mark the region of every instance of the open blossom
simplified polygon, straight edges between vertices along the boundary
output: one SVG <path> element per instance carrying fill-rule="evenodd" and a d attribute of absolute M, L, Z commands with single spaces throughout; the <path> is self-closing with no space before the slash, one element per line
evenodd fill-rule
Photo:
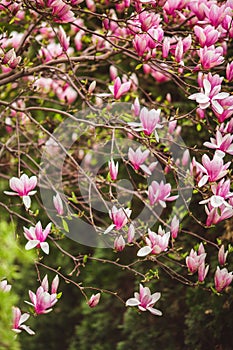
<path fill-rule="evenodd" d="M 229 165 L 230 167 L 230 162 L 227 162 L 225 165 L 222 158 L 218 152 L 219 151 L 216 151 L 212 160 L 205 154 L 203 155 L 202 160 L 202 166 L 200 163 L 196 162 L 196 164 L 198 168 L 201 172 L 205 174 L 200 179 L 198 183 L 199 188 L 200 187 L 204 186 L 207 182 L 207 181 L 212 182 L 218 181 L 226 175 L 228 171 Z"/>
<path fill-rule="evenodd" d="M 141 147 L 138 147 L 136 151 L 134 151 L 130 146 L 128 153 L 128 157 L 130 161 L 135 169 L 136 170 L 138 170 L 143 163 L 144 163 L 148 156 L 149 156 L 150 152 L 149 150 L 141 151 Z"/>
<path fill-rule="evenodd" d="M 8 284 L 7 280 L 3 280 L 1 281 L 0 282 L 0 290 L 4 292 L 8 292 L 10 291 L 12 286 Z"/>
<path fill-rule="evenodd" d="M 37 191 L 33 191 L 37 184 L 37 177 L 33 176 L 29 178 L 26 174 L 24 174 L 19 178 L 14 177 L 10 179 L 9 184 L 10 188 L 15 192 L 4 191 L 5 194 L 13 196 L 18 196 L 22 197 L 24 205 L 25 205 L 26 209 L 29 209 L 31 205 L 31 200 L 30 196 L 34 195 Z"/>
<path fill-rule="evenodd" d="M 233 207 L 231 206 L 226 206 L 223 204 L 219 207 L 213 207 L 210 202 L 209 204 L 205 206 L 205 211 L 207 215 L 206 223 L 206 227 L 207 226 L 215 225 L 222 221 L 227 219 L 233 216 Z"/>
<path fill-rule="evenodd" d="M 115 164 L 113 158 L 110 162 L 109 160 L 108 166 L 109 164 L 109 170 L 110 176 L 112 181 L 115 181 L 117 178 L 119 166 L 119 164 L 117 161 Z"/>
<path fill-rule="evenodd" d="M 203 87 L 201 90 L 201 92 L 193 94 L 189 96 L 189 99 L 194 100 L 198 103 L 201 109 L 205 109 L 209 107 L 210 106 L 214 109 L 219 113 L 223 112 L 223 107 L 219 104 L 218 100 L 221 100 L 226 98 L 230 95 L 229 94 L 224 92 L 220 92 L 221 88 L 221 85 L 215 86 L 214 90 L 212 89 L 211 84 L 208 79 L 204 79 L 203 82 Z"/>
<path fill-rule="evenodd" d="M 47 275 L 46 275 L 43 280 L 40 287 L 37 289 L 36 293 L 33 293 L 33 292 L 29 290 L 29 295 L 31 302 L 25 301 L 28 304 L 34 307 L 34 310 L 36 314 L 44 314 L 48 313 L 52 311 L 52 307 L 56 304 L 58 300 L 57 295 L 57 290 L 59 282 L 59 279 L 57 274 L 53 280 L 51 288 L 51 293 L 49 293 L 49 289 Z"/>
<path fill-rule="evenodd" d="M 140 112 L 140 123 L 134 122 L 127 123 L 131 126 L 137 131 L 143 131 L 145 135 L 149 136 L 154 132 L 156 128 L 162 128 L 162 126 L 160 123 L 160 115 L 161 111 L 160 109 L 156 110 L 155 109 L 149 110 L 145 107 L 143 107 Z M 158 141 L 158 137 L 157 132 L 155 135 Z"/>
<path fill-rule="evenodd" d="M 56 210 L 58 214 L 59 215 L 63 215 L 64 213 L 63 203 L 61 198 L 58 192 L 54 197 L 53 195 L 53 203 Z"/>
<path fill-rule="evenodd" d="M 136 34 L 133 40 L 133 45 L 137 53 L 140 57 L 144 55 L 145 52 L 149 51 L 149 45 L 148 40 L 149 38 L 147 34 Z"/>
<path fill-rule="evenodd" d="M 217 118 L 220 123 L 224 122 L 227 118 L 230 118 L 233 114 L 233 96 L 229 96 L 225 98 L 217 101 L 220 103 L 218 104 L 222 107 L 221 112 L 217 111 L 214 107 L 213 110 L 213 111 Z"/>
<path fill-rule="evenodd" d="M 87 304 L 88 304 L 89 307 L 94 308 L 99 302 L 101 294 L 99 293 L 95 294 L 93 294 L 90 298 Z"/>
<path fill-rule="evenodd" d="M 9 67 L 13 69 L 17 67 L 20 62 L 22 58 L 19 55 L 17 58 L 15 51 L 15 49 L 13 48 L 9 50 L 4 56 L 2 62 L 3 64 L 7 64 Z"/>
<path fill-rule="evenodd" d="M 147 287 L 143 287 L 141 283 L 139 293 L 137 292 L 134 293 L 134 298 L 129 298 L 126 302 L 126 306 L 136 306 L 138 307 L 140 311 L 147 311 L 147 310 L 153 314 L 154 315 L 161 316 L 162 312 L 161 311 L 154 308 L 153 307 L 156 302 L 160 299 L 161 295 L 162 294 L 158 292 L 151 294 L 151 290 Z"/>
<path fill-rule="evenodd" d="M 208 25 L 204 28 L 201 27 L 196 25 L 194 28 L 195 35 L 196 35 L 201 46 L 202 47 L 206 46 L 210 46 L 216 43 L 217 42 L 220 35 L 220 32 L 210 25 Z"/>
<path fill-rule="evenodd" d="M 158 234 L 148 229 L 148 237 L 146 237 L 146 243 L 147 245 L 143 247 L 138 251 L 137 256 L 142 257 L 143 257 L 149 254 L 159 254 L 162 252 L 167 250 L 169 242 L 170 236 L 170 232 L 165 233 L 165 231 L 160 227 L 159 226 L 158 233 Z"/>
<path fill-rule="evenodd" d="M 116 206 L 113 206 L 111 210 L 109 211 L 109 215 L 113 222 L 113 224 L 108 227 L 104 233 L 108 233 L 115 228 L 117 230 L 119 230 L 127 224 L 129 219 L 132 212 L 129 208 L 123 209 L 125 208 L 121 208 L 117 209 Z"/>
<path fill-rule="evenodd" d="M 228 272 L 228 270 L 226 268 L 220 269 L 218 265 L 217 267 L 214 278 L 215 283 L 215 287 L 218 292 L 220 292 L 228 286 L 230 285 L 233 279 L 233 272 Z"/>
<path fill-rule="evenodd" d="M 216 149 L 220 150 L 226 153 L 233 155 L 233 135 L 229 134 L 226 134 L 223 136 L 220 130 L 217 130 L 215 138 L 210 138 L 210 142 L 205 142 L 203 145 L 209 148 Z"/>
<path fill-rule="evenodd" d="M 213 45 L 208 47 L 207 46 L 203 46 L 205 47 L 199 49 L 198 52 L 197 52 L 200 58 L 200 62 L 202 66 L 203 69 L 210 69 L 223 63 L 224 61 L 223 52 L 223 48 L 219 46 L 220 47 L 215 48 Z"/>
<path fill-rule="evenodd" d="M 27 321 L 30 316 L 28 313 L 24 313 L 22 314 L 20 309 L 17 307 L 13 307 L 13 321 L 12 330 L 17 333 L 23 332 L 21 331 L 24 330 L 29 334 L 34 336 L 35 332 L 31 330 L 29 326 L 24 325 L 23 323 Z"/>
<path fill-rule="evenodd" d="M 192 249 L 191 250 L 189 256 L 186 257 L 186 264 L 188 268 L 191 273 L 195 273 L 197 271 L 201 264 L 205 263 L 206 253 L 202 253 L 200 254 Z"/>
<path fill-rule="evenodd" d="M 164 182 L 162 180 L 159 184 L 157 181 L 152 181 L 152 182 L 148 189 L 148 196 L 150 203 L 150 205 L 154 205 L 155 203 L 159 203 L 164 209 L 166 206 L 166 201 L 172 201 L 178 198 L 178 195 L 172 196 L 170 196 L 171 191 L 171 187 L 170 183 L 164 184 Z"/>
<path fill-rule="evenodd" d="M 119 99 L 130 90 L 131 84 L 130 80 L 129 82 L 121 83 L 121 79 L 118 77 L 117 77 L 114 82 L 114 85 L 109 86 L 109 88 L 111 92 L 114 96 L 115 99 Z"/>
<path fill-rule="evenodd" d="M 52 8 L 52 12 L 53 20 L 58 23 L 66 23 L 73 22 L 75 21 L 75 17 L 73 12 L 71 10 L 71 6 L 67 5 L 64 1 L 60 0 L 52 0 L 50 3 L 50 7 Z"/>
<path fill-rule="evenodd" d="M 228 179 L 229 180 L 221 179 L 216 185 L 215 183 L 211 185 L 211 189 L 213 193 L 213 194 L 211 197 L 200 202 L 199 203 L 199 204 L 203 204 L 210 203 L 210 205 L 214 208 L 218 208 L 222 206 L 223 205 L 225 205 L 225 207 L 231 207 L 231 206 L 226 200 L 233 197 L 233 193 L 231 192 L 230 191 L 230 180 Z"/>
<path fill-rule="evenodd" d="M 211 25 L 218 27 L 219 24 L 221 24 L 226 15 L 231 13 L 232 12 L 231 9 L 224 4 L 221 6 L 220 6 L 217 4 L 214 3 L 209 6 L 206 6 L 205 9 L 205 14 Z"/>
<path fill-rule="evenodd" d="M 36 225 L 37 226 L 33 227 L 31 226 L 28 230 L 25 226 L 24 229 L 24 235 L 28 241 L 25 247 L 26 250 L 29 250 L 35 247 L 41 248 L 42 249 L 44 253 L 49 254 L 49 246 L 47 242 L 45 242 L 49 233 L 50 233 L 51 227 L 51 223 L 49 223 L 43 231 L 42 226 L 40 220 Z"/>

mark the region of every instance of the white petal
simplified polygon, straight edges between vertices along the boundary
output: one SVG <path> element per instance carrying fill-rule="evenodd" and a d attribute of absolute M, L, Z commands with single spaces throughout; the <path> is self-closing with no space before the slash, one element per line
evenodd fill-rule
<path fill-rule="evenodd" d="M 35 332 L 32 330 L 31 330 L 29 326 L 23 325 L 19 327 L 24 330 L 30 335 L 35 335 Z"/>
<path fill-rule="evenodd" d="M 31 205 L 31 200 L 30 196 L 23 196 L 23 202 L 25 206 L 26 209 L 29 209 Z"/>
<path fill-rule="evenodd" d="M 139 300 L 138 300 L 135 298 L 131 298 L 126 301 L 126 306 L 138 306 L 140 304 Z"/>
<path fill-rule="evenodd" d="M 25 246 L 25 249 L 28 250 L 32 249 L 37 246 L 40 242 L 39 240 L 30 240 L 30 242 L 29 240 Z"/>
<path fill-rule="evenodd" d="M 110 232 L 114 229 L 115 225 L 113 224 L 111 224 L 104 232 L 103 234 L 106 234 Z"/>
<path fill-rule="evenodd" d="M 151 175 L 152 174 L 149 168 L 144 164 L 143 163 L 140 167 L 147 175 Z"/>
<path fill-rule="evenodd" d="M 148 246 L 145 246 L 143 247 L 138 251 L 137 256 L 139 257 L 143 257 L 151 253 L 152 249 L 152 248 Z"/>
<path fill-rule="evenodd" d="M 210 204 L 215 208 L 216 208 L 220 207 L 223 203 L 224 200 L 221 196 L 215 195 L 213 196 L 212 196 L 210 200 Z"/>
<path fill-rule="evenodd" d="M 213 102 L 212 100 L 212 106 L 215 110 L 217 113 L 222 114 L 224 110 L 222 106 L 220 105 L 218 101 L 214 100 Z"/>
<path fill-rule="evenodd" d="M 44 253 L 48 255 L 49 253 L 49 244 L 46 242 L 41 242 L 40 245 L 41 248 Z"/>
<path fill-rule="evenodd" d="M 160 310 L 152 308 L 153 307 L 148 307 L 147 310 L 151 312 L 153 315 L 162 316 L 162 312 Z"/>
<path fill-rule="evenodd" d="M 208 178 L 208 175 L 204 175 L 200 180 L 198 183 L 198 187 L 201 187 L 205 185 L 208 180 L 209 176 Z"/>

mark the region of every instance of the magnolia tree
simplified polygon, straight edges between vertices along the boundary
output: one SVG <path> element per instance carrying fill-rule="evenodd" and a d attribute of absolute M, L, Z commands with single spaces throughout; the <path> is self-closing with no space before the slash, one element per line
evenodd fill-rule
<path fill-rule="evenodd" d="M 37 0 L 2 1 L 0 6 L 1 20 L 0 52 L 1 56 L 0 92 L 1 118 L 1 175 L 4 186 L 0 203 L 8 215 L 25 223 L 17 226 L 17 236 L 25 245 L 25 250 L 36 250 L 35 277 L 40 283 L 35 293 L 30 290 L 27 302 L 31 307 L 24 312 L 14 305 L 12 330 L 17 333 L 24 331 L 35 334 L 24 322 L 30 322 L 29 316 L 45 314 L 53 310 L 63 291 L 58 292 L 60 278 L 78 288 L 90 307 L 96 307 L 103 292 L 118 298 L 122 305 L 161 316 L 163 312 L 154 307 L 164 291 L 150 290 L 147 283 L 158 278 L 157 266 L 188 287 L 198 287 L 215 294 L 229 293 L 233 275 L 228 266 L 228 255 L 232 249 L 228 239 L 222 238 L 222 231 L 213 240 L 211 233 L 219 223 L 233 216 L 233 194 L 231 190 L 231 157 L 233 153 L 233 97 L 230 93 L 230 86 L 233 79 L 233 63 L 230 58 L 233 33 L 232 17 L 233 1 L 168 0 L 150 1 Z M 77 267 L 95 259 L 136 275 L 139 289 L 129 298 L 115 290 L 105 290 L 85 284 L 76 273 Z M 45 263 L 52 245 L 53 250 L 70 258 L 74 266 L 73 272 Z M 112 250 L 116 253 L 114 260 L 96 259 L 86 247 L 95 247 Z M 82 245 L 82 253 L 73 255 L 62 247 L 62 240 L 69 238 Z M 11 293 L 8 276 L 1 276 L 0 288 L 3 293 Z M 130 251 L 131 262 L 125 266 L 121 261 L 121 250 Z M 40 275 L 42 266 L 55 274 L 50 287 L 47 276 Z M 182 220 L 189 217 L 193 224 L 187 229 L 182 228 Z M 193 209 L 188 209 L 192 198 L 196 203 Z M 148 262 L 154 266 L 154 270 L 148 269 Z M 211 260 L 208 253 L 211 247 Z"/>

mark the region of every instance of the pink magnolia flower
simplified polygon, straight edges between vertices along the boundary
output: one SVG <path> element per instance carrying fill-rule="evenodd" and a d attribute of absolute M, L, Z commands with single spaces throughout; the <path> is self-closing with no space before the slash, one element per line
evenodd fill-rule
<path fill-rule="evenodd" d="M 57 274 L 53 280 L 51 288 L 51 294 L 49 293 L 49 289 L 47 275 L 46 275 L 43 280 L 40 287 L 37 289 L 36 294 L 29 290 L 29 295 L 31 302 L 25 301 L 28 304 L 34 307 L 34 310 L 36 314 L 44 314 L 48 313 L 52 311 L 52 307 L 56 304 L 58 300 L 57 295 L 57 290 L 59 282 L 59 279 Z"/>
<path fill-rule="evenodd" d="M 114 85 L 109 86 L 109 89 L 114 96 L 115 99 L 120 99 L 121 97 L 122 96 L 129 91 L 131 86 L 131 82 L 129 81 L 130 82 L 121 83 L 121 80 L 118 76 L 115 80 Z"/>
<path fill-rule="evenodd" d="M 199 266 L 205 262 L 206 254 L 207 253 L 202 253 L 200 254 L 195 251 L 192 248 L 189 255 L 189 256 L 186 257 L 186 264 L 188 268 L 191 273 L 195 273 L 198 270 Z"/>
<path fill-rule="evenodd" d="M 218 292 L 220 292 L 228 286 L 230 285 L 233 279 L 233 272 L 228 272 L 228 270 L 226 268 L 220 269 L 218 265 L 214 277 L 215 287 Z"/>
<path fill-rule="evenodd" d="M 180 37 L 176 45 L 175 52 L 174 56 L 177 63 L 180 63 L 183 57 L 184 52 L 182 39 Z"/>
<path fill-rule="evenodd" d="M 26 313 L 22 314 L 20 309 L 17 307 L 13 307 L 13 321 L 12 330 L 17 333 L 23 332 L 21 331 L 24 330 L 29 334 L 34 336 L 35 332 L 31 330 L 29 326 L 24 325 L 23 323 L 27 321 L 30 316 L 28 313 Z"/>
<path fill-rule="evenodd" d="M 139 20 L 141 24 L 141 27 L 142 31 L 146 32 L 153 26 L 157 26 L 161 20 L 160 16 L 159 15 L 152 12 L 144 11 L 143 11 L 139 13 Z"/>
<path fill-rule="evenodd" d="M 159 183 L 156 181 L 152 181 L 152 182 L 148 189 L 148 196 L 150 203 L 150 205 L 154 205 L 155 203 L 159 203 L 164 209 L 166 206 L 166 201 L 172 201 L 178 198 L 178 195 L 172 196 L 170 196 L 171 191 L 171 187 L 170 183 L 166 184 L 162 181 Z"/>
<path fill-rule="evenodd" d="M 76 90 L 75 90 L 70 86 L 67 84 L 63 86 L 58 86 L 55 90 L 57 96 L 60 100 L 65 102 L 69 104 L 73 103 L 77 98 L 78 95 Z"/>
<path fill-rule="evenodd" d="M 213 207 L 209 202 L 207 206 L 205 206 L 206 215 L 207 213 L 206 226 L 208 226 L 215 225 L 220 222 L 233 216 L 233 210 L 232 206 L 226 206 L 223 204 L 219 207 Z"/>
<path fill-rule="evenodd" d="M 114 249 L 117 251 L 121 251 L 125 248 L 125 244 L 126 244 L 124 239 L 122 235 L 118 236 L 117 236 L 114 241 Z"/>
<path fill-rule="evenodd" d="M 137 53 L 140 57 L 144 55 L 145 52 L 149 51 L 149 44 L 148 42 L 149 38 L 147 34 L 136 34 L 133 40 L 133 45 Z"/>
<path fill-rule="evenodd" d="M 94 308 L 99 302 L 101 294 L 99 293 L 95 294 L 93 294 L 90 298 L 87 304 L 88 304 L 89 307 Z"/>
<path fill-rule="evenodd" d="M 1 281 L 0 282 L 0 290 L 4 292 L 8 292 L 10 291 L 12 286 L 8 284 L 7 280 L 3 280 Z"/>
<path fill-rule="evenodd" d="M 129 208 L 124 209 L 124 208 L 117 209 L 116 206 L 113 206 L 111 210 L 109 211 L 109 215 L 113 222 L 113 224 L 109 226 L 105 232 L 104 232 L 105 234 L 108 233 L 114 228 L 117 230 L 119 230 L 126 225 L 129 219 L 132 212 Z"/>
<path fill-rule="evenodd" d="M 128 243 L 132 243 L 133 240 L 135 236 L 135 229 L 133 225 L 134 224 L 130 224 L 127 235 L 127 241 Z"/>
<path fill-rule="evenodd" d="M 134 115 L 135 116 L 139 116 L 140 112 L 140 106 L 139 99 L 137 98 L 135 98 L 134 103 L 132 105 L 131 109 Z"/>
<path fill-rule="evenodd" d="M 198 281 L 200 282 L 204 282 L 204 281 L 209 270 L 209 265 L 205 266 L 205 262 L 203 262 L 199 265 L 198 270 Z"/>
<path fill-rule="evenodd" d="M 136 306 L 138 307 L 140 311 L 147 311 L 147 310 L 153 314 L 154 315 L 161 316 L 162 312 L 161 311 L 154 308 L 153 307 L 156 302 L 160 299 L 161 295 L 162 294 L 158 292 L 151 294 L 151 290 L 147 287 L 143 287 L 141 283 L 139 293 L 135 292 L 134 294 L 134 298 L 129 298 L 126 302 L 126 306 Z"/>
<path fill-rule="evenodd" d="M 217 42 L 220 35 L 220 32 L 210 25 L 208 25 L 204 28 L 201 27 L 196 25 L 194 28 L 195 35 L 196 35 L 201 46 L 202 47 L 207 46 L 207 47 L 212 45 L 216 43 Z"/>
<path fill-rule="evenodd" d="M 223 48 L 219 46 L 220 47 L 215 48 L 212 44 L 212 46 L 208 46 L 210 47 L 204 46 L 204 47 L 199 49 L 197 52 L 199 56 L 201 65 L 203 69 L 210 69 L 223 63 L 224 61 L 223 52 Z"/>
<path fill-rule="evenodd" d="M 160 123 L 160 115 L 161 111 L 160 109 L 156 110 L 155 109 L 149 110 L 145 107 L 143 107 L 140 113 L 140 119 L 141 123 L 140 122 L 139 126 L 141 125 L 141 127 L 145 135 L 150 135 L 154 132 L 156 128 L 162 128 L 162 125 L 158 124 Z M 158 139 L 158 136 L 155 138 Z"/>
<path fill-rule="evenodd" d="M 224 163 L 222 158 L 219 153 L 216 153 L 219 151 L 216 151 L 212 160 L 205 154 L 202 157 L 202 166 L 200 163 L 196 162 L 196 164 L 200 171 L 205 174 L 200 179 L 198 183 L 199 188 L 200 187 L 204 186 L 207 182 L 207 181 L 212 182 L 218 181 L 222 178 L 227 174 L 228 170 L 227 170 L 231 163 L 229 162 L 225 164 Z"/>
<path fill-rule="evenodd" d="M 226 119 L 231 117 L 233 113 L 233 96 L 229 96 L 226 98 L 222 99 L 218 101 L 220 106 L 221 106 L 221 113 L 220 110 L 215 110 L 217 109 L 213 108 L 213 111 L 217 118 L 220 123 L 224 122 Z"/>
<path fill-rule="evenodd" d="M 174 216 L 171 222 L 171 228 L 170 226 L 171 232 L 171 234 L 173 239 L 177 238 L 178 233 L 179 229 L 179 223 L 180 225 L 179 219 L 175 216 Z"/>
<path fill-rule="evenodd" d="M 19 55 L 17 58 L 15 51 L 15 49 L 13 48 L 9 50 L 4 56 L 2 62 L 3 64 L 7 64 L 9 67 L 13 69 L 17 67 L 20 62 L 22 58 Z"/>
<path fill-rule="evenodd" d="M 165 233 L 165 231 L 160 227 L 159 226 L 158 233 L 159 234 L 157 234 L 149 229 L 148 230 L 148 237 L 144 238 L 146 239 L 146 243 L 147 245 L 143 247 L 138 251 L 137 256 L 142 257 L 146 256 L 149 254 L 159 254 L 162 252 L 167 250 L 169 242 L 170 236 L 170 232 Z"/>
<path fill-rule="evenodd" d="M 129 122 L 128 124 L 133 127 L 134 131 L 143 131 L 145 135 L 149 136 L 154 132 L 157 142 L 159 142 L 159 137 L 157 133 L 156 129 L 159 129 L 163 127 L 160 123 L 160 114 L 161 110 L 160 109 L 156 110 L 155 109 L 149 110 L 145 107 L 144 106 L 141 110 L 140 115 L 140 123 L 136 122 Z"/>
<path fill-rule="evenodd" d="M 226 71 L 226 78 L 229 82 L 233 80 L 233 60 L 232 62 L 227 64 Z"/>
<path fill-rule="evenodd" d="M 63 27 L 60 26 L 58 31 L 57 34 L 60 44 L 65 52 L 67 52 L 67 51 L 69 47 L 70 42 L 70 38 L 67 35 L 63 28 Z"/>
<path fill-rule="evenodd" d="M 147 158 L 149 156 L 150 152 L 149 150 L 141 151 L 141 147 L 138 147 L 136 151 L 135 151 L 130 147 L 128 152 L 128 156 L 129 160 L 132 164 L 135 170 L 137 170 L 140 168 Z"/>
<path fill-rule="evenodd" d="M 167 58 L 169 54 L 170 48 L 170 38 L 168 37 L 164 37 L 163 43 L 162 46 L 162 56 L 163 58 Z"/>
<path fill-rule="evenodd" d="M 208 108 L 211 104 L 211 107 L 215 109 L 218 113 L 222 113 L 223 109 L 221 105 L 219 104 L 218 100 L 220 100 L 224 99 L 229 96 L 229 94 L 224 92 L 220 92 L 221 88 L 221 85 L 215 87 L 214 91 L 211 91 L 211 86 L 210 82 L 206 79 L 204 79 L 203 82 L 203 88 L 201 88 L 201 92 L 190 95 L 188 98 L 192 100 L 196 100 L 197 104 L 198 102 L 201 109 L 205 109 Z"/>
<path fill-rule="evenodd" d="M 15 192 L 12 192 L 4 191 L 5 194 L 13 196 L 18 196 L 22 197 L 24 205 L 25 205 L 26 209 L 29 209 L 31 205 L 31 200 L 30 196 L 34 195 L 37 191 L 33 191 L 37 184 L 37 177 L 33 176 L 29 178 L 26 174 L 24 174 L 19 178 L 14 177 L 10 179 L 9 184 L 10 188 Z"/>
<path fill-rule="evenodd" d="M 117 179 L 118 171 L 119 167 L 119 163 L 117 161 L 115 164 L 113 158 L 110 162 L 109 160 L 109 169 L 111 180 L 114 181 Z"/>
<path fill-rule="evenodd" d="M 219 263 L 221 266 L 225 265 L 228 253 L 228 251 L 225 252 L 224 245 L 221 245 L 221 246 L 218 253 L 218 259 Z"/>
<path fill-rule="evenodd" d="M 223 136 L 220 130 L 217 130 L 215 138 L 210 138 L 210 142 L 204 142 L 204 144 L 203 145 L 209 148 L 216 149 L 220 150 L 231 155 L 233 155 L 233 135 L 229 134 L 226 134 Z"/>
<path fill-rule="evenodd" d="M 210 203 L 210 206 L 213 208 L 218 208 L 222 206 L 223 204 L 226 208 L 227 207 L 231 208 L 231 206 L 226 200 L 233 197 L 233 193 L 230 192 L 230 181 L 229 179 L 225 181 L 225 179 L 222 179 L 221 181 L 216 184 L 212 184 L 211 187 L 212 193 L 213 191 L 213 196 L 200 202 L 199 203 L 199 204 L 203 204 Z"/>
<path fill-rule="evenodd" d="M 96 80 L 92 81 L 88 89 L 88 93 L 91 94 L 93 93 L 96 87 L 96 81 L 94 81 Z"/>
<path fill-rule="evenodd" d="M 53 203 L 56 210 L 59 216 L 60 215 L 62 216 L 64 213 L 63 203 L 61 198 L 58 192 L 54 197 L 53 195 Z"/>
<path fill-rule="evenodd" d="M 42 226 L 40 220 L 36 225 L 37 226 L 33 227 L 31 226 L 28 230 L 25 226 L 24 229 L 24 235 L 28 241 L 24 249 L 29 250 L 35 247 L 40 248 L 42 249 L 44 253 L 49 254 L 49 246 L 47 242 L 45 242 L 49 233 L 50 233 L 51 227 L 51 223 L 49 223 L 43 231 Z"/>
<path fill-rule="evenodd" d="M 118 71 L 116 67 L 112 65 L 111 65 L 109 69 L 110 77 L 110 78 L 113 82 L 117 77 L 118 75 Z"/>
<path fill-rule="evenodd" d="M 66 23 L 73 22 L 75 21 L 75 17 L 73 12 L 71 10 L 71 6 L 67 5 L 64 1 L 60 0 L 53 0 L 50 2 L 50 6 L 52 9 L 52 16 L 54 17 L 53 20 L 58 23 Z"/>
<path fill-rule="evenodd" d="M 231 9 L 224 4 L 221 6 L 218 5 L 214 3 L 209 7 L 205 6 L 205 13 L 211 25 L 218 27 L 218 25 L 222 23 L 223 20 L 226 15 L 231 13 Z"/>

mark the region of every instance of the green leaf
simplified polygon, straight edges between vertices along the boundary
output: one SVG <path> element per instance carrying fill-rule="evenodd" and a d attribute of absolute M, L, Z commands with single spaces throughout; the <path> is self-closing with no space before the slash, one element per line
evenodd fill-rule
<path fill-rule="evenodd" d="M 137 65 L 135 69 L 136 70 L 138 70 L 144 65 L 140 63 L 140 64 Z"/>
<path fill-rule="evenodd" d="M 56 298 L 59 299 L 61 298 L 62 294 L 62 292 L 61 292 L 57 294 Z"/>
<path fill-rule="evenodd" d="M 199 133 L 202 129 L 202 128 L 201 124 L 197 124 L 196 128 Z"/>
<path fill-rule="evenodd" d="M 64 230 L 67 232 L 69 232 L 69 228 L 67 223 L 62 217 L 62 222 Z"/>

